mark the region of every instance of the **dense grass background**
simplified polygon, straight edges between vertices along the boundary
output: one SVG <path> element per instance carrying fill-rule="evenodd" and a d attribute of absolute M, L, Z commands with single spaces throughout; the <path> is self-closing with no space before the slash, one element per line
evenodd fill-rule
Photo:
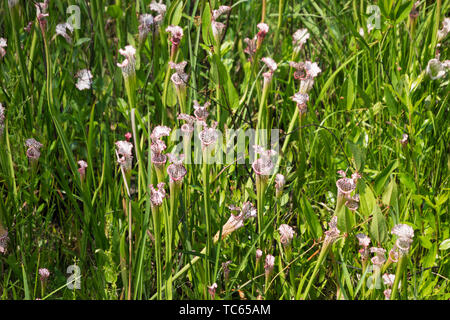
<path fill-rule="evenodd" d="M 336 204 L 338 169 L 363 175 L 358 184 L 360 207 L 354 214 L 350 233 L 336 242 L 322 265 L 307 299 L 385 299 L 383 289 L 367 290 L 364 282 L 370 274 L 363 274 L 356 233 L 369 234 L 374 246 L 391 250 L 396 238 L 389 232 L 396 223 L 412 225 L 415 233 L 406 267 L 400 299 L 449 299 L 450 250 L 448 209 L 449 181 L 449 76 L 432 81 L 426 73 L 427 64 L 439 50 L 441 62 L 448 58 L 448 36 L 438 44 L 437 33 L 449 11 L 449 1 L 419 1 L 417 19 L 409 16 L 414 1 L 381 0 L 372 2 L 360 0 L 248 1 L 166 1 L 167 11 L 157 36 L 150 34 L 140 46 L 138 38 L 139 13 L 151 13 L 148 0 L 126 1 L 50 1 L 44 42 L 33 1 L 22 1 L 11 10 L 7 0 L 0 0 L 0 36 L 7 39 L 6 55 L 0 61 L 0 101 L 6 109 L 5 129 L 0 139 L 0 232 L 8 231 L 7 253 L 0 254 L 0 294 L 2 299 L 148 299 L 157 297 L 154 230 L 147 185 L 158 181 L 149 159 L 149 135 L 156 124 L 178 129 L 183 122 L 175 119 L 180 107 L 172 85 L 166 82 L 171 43 L 165 30 L 168 25 L 179 25 L 184 31 L 176 62 L 187 61 L 186 73 L 190 74 L 185 111 L 192 115 L 194 100 L 211 103 L 209 119 L 219 121 L 218 128 L 255 128 L 262 102 L 262 64 L 258 59 L 253 66 L 247 59 L 245 38 L 253 38 L 262 19 L 270 26 L 258 57 L 271 57 L 279 64 L 266 100 L 272 128 L 280 128 L 283 151 L 279 169 L 287 181 L 283 195 L 277 200 L 272 179 L 261 200 L 257 195 L 255 175 L 247 159 L 247 165 L 188 165 L 175 213 L 176 242 L 170 255 L 166 256 L 166 224 L 162 226 L 163 282 L 186 266 L 190 267 L 173 282 L 172 299 L 210 299 L 206 286 L 217 283 L 216 299 L 239 298 L 238 292 L 247 299 L 299 299 L 308 282 Z M 293 117 L 297 106 L 290 98 L 299 89 L 288 63 L 292 58 L 292 33 L 306 27 L 311 35 L 296 60 L 317 62 L 322 71 L 315 80 L 301 130 Z M 200 256 L 201 263 L 190 264 L 230 216 L 228 205 L 240 206 L 246 201 L 256 202 L 264 215 L 262 236 L 258 233 L 257 219 L 251 219 L 241 228 Z M 131 131 L 138 142 L 139 158 L 133 160 L 131 200 L 126 195 L 113 144 Z M 136 104 L 127 94 L 118 62 L 124 61 L 118 50 L 130 44 L 136 48 Z M 227 26 L 220 48 L 209 36 L 210 9 L 217 9 L 222 4 L 233 8 L 220 18 Z M 66 10 L 71 4 L 80 7 L 80 28 L 73 31 L 71 44 L 55 33 L 55 27 L 70 17 Z M 27 159 L 25 141 L 31 137 L 43 144 L 38 164 L 33 167 Z M 282 246 L 277 229 L 283 223 L 291 225 L 296 231 L 290 250 Z M 74 74 L 86 68 L 93 73 L 92 89 L 78 91 Z M 81 269 L 81 289 L 67 289 L 68 267 L 75 264 Z M 380 28 L 368 33 L 367 22 L 372 18 L 366 7 L 377 4 L 380 9 Z M 267 253 L 275 256 L 275 268 L 269 282 L 264 280 L 263 260 Z M 81 181 L 76 163 L 80 159 L 88 162 L 85 181 Z M 38 268 L 48 268 L 51 274 L 44 286 L 39 279 Z M 257 266 L 254 252 L 262 246 L 265 253 Z M 410 136 L 407 146 L 400 142 L 404 133 Z M 387 267 L 386 273 L 396 273 L 395 263 Z M 135 128 L 133 132 L 131 108 L 135 108 Z M 227 278 L 222 263 L 229 261 Z M 211 225 L 206 225 L 205 212 L 208 211 Z M 175 205 L 166 200 L 165 211 Z M 176 144 L 167 139 L 168 151 Z M 30 32 L 23 30 L 31 22 Z M 130 207 L 133 221 L 129 225 Z"/>

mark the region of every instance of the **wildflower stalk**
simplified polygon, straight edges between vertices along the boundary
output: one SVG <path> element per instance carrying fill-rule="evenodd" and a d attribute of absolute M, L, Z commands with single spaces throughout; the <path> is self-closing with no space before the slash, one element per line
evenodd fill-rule
<path fill-rule="evenodd" d="M 162 114 L 161 124 L 164 125 L 167 117 L 167 93 L 169 85 L 170 76 L 171 72 L 170 65 L 168 65 L 164 82 L 163 92 L 162 99 L 162 103 L 164 107 L 164 111 Z"/>
<path fill-rule="evenodd" d="M 122 16 L 116 18 L 116 30 L 118 39 L 119 47 L 121 47 L 124 43 L 124 36 L 122 30 Z M 120 0 L 116 0 L 114 5 L 122 10 L 122 1 Z"/>
<path fill-rule="evenodd" d="M 105 23 L 103 15 L 103 10 L 100 9 L 105 7 L 102 0 L 94 0 L 92 7 L 91 5 L 92 16 L 97 18 L 94 20 L 99 22 L 98 23 L 98 30 L 100 35 L 100 39 L 104 50 L 104 53 L 107 59 L 110 72 L 113 72 L 114 68 L 114 65 L 112 57 L 110 48 L 107 42 L 107 40 L 105 32 Z"/>
<path fill-rule="evenodd" d="M 162 208 L 164 217 L 164 223 L 165 245 L 165 277 L 164 275 L 166 286 L 166 299 L 172 300 L 172 278 L 171 274 L 172 248 L 172 229 L 171 225 L 172 225 L 169 211 L 167 208 L 166 203 L 164 203 Z"/>
<path fill-rule="evenodd" d="M 166 228 L 168 229 L 169 233 L 169 238 L 168 236 L 166 247 L 168 251 L 167 254 L 168 258 L 168 265 L 166 266 L 167 270 L 168 276 L 166 284 L 167 288 L 167 299 L 172 300 L 172 255 L 172 248 L 174 241 L 173 242 L 174 236 L 174 230 L 175 222 L 176 218 L 177 206 L 179 200 L 179 196 L 181 189 L 180 183 L 174 182 L 170 182 L 169 186 L 170 190 L 170 212 L 168 218 L 168 224 L 166 224 Z"/>
<path fill-rule="evenodd" d="M 207 247 L 204 247 L 201 252 L 196 256 L 187 264 L 173 276 L 172 281 L 174 281 L 180 277 L 196 263 L 203 255 L 207 254 Z M 222 227 L 215 235 L 212 239 L 213 246 L 214 245 L 220 240 L 225 240 L 228 236 L 230 234 L 236 230 L 237 229 L 231 230 L 227 230 L 226 234 L 222 231 L 224 231 Z M 152 300 L 156 298 L 157 298 L 157 294 L 155 294 L 149 299 Z M 161 288 L 163 289 L 161 290 L 165 290 L 165 286 Z"/>
<path fill-rule="evenodd" d="M 293 68 L 291 65 L 289 68 L 288 83 L 287 87 L 289 88 L 291 84 L 293 76 Z M 292 54 L 291 60 L 289 61 L 296 61 L 297 58 L 299 54 L 299 51 L 294 50 Z"/>
<path fill-rule="evenodd" d="M 261 22 L 264 23 L 266 12 L 266 0 L 263 0 L 262 5 L 262 13 Z"/>
<path fill-rule="evenodd" d="M 11 183 L 13 196 L 14 200 L 17 201 L 18 194 L 17 193 L 17 188 L 15 176 L 14 166 L 9 138 L 8 121 L 7 119 L 5 122 L 4 137 L 5 135 L 6 149 L 7 159 L 9 175 L 9 182 Z M 4 149 L 2 146 L 1 150 L 2 154 Z M 2 136 L 0 136 L 0 139 L 2 139 Z"/>
<path fill-rule="evenodd" d="M 140 138 L 139 133 L 136 127 L 135 115 L 136 111 L 135 106 L 131 109 L 131 120 L 135 150 L 136 156 L 138 163 L 138 195 L 140 199 L 142 194 L 142 190 L 140 190 L 145 188 L 146 182 L 145 178 L 146 178 L 144 170 L 144 163 L 142 153 L 141 145 L 139 143 L 140 141 L 139 136 Z M 136 91 L 134 89 L 133 93 L 135 97 L 135 95 Z"/>
<path fill-rule="evenodd" d="M 25 66 L 25 62 L 23 54 L 24 51 L 21 48 L 19 36 L 19 32 L 18 31 L 20 27 L 19 14 L 19 4 L 15 4 L 14 6 L 10 7 L 10 14 L 12 23 L 13 35 L 15 46 L 16 52 L 18 57 L 20 74 L 21 74 L 20 81 L 24 95 L 26 95 L 27 90 L 28 86 L 28 80 L 27 82 L 29 76 L 27 72 L 28 69 Z M 32 118 L 31 111 L 28 107 L 27 110 L 28 110 L 29 124 L 31 125 Z"/>
<path fill-rule="evenodd" d="M 298 167 L 297 174 L 300 178 L 303 175 L 306 163 L 305 154 L 306 152 L 304 142 L 302 130 L 302 125 L 304 117 L 305 118 L 304 114 L 300 114 L 298 117 L 298 121 L 299 127 L 298 132 L 298 136 L 299 142 L 298 140 L 299 146 L 298 144 L 299 150 L 298 155 L 299 159 L 298 160 L 299 165 Z"/>
<path fill-rule="evenodd" d="M 49 109 L 52 115 L 53 115 L 53 98 L 52 83 L 52 79 L 51 62 L 47 39 L 46 34 L 44 29 L 41 29 L 43 37 L 44 43 L 45 54 L 46 64 L 46 74 L 47 80 L 46 84 L 47 98 Z"/>
<path fill-rule="evenodd" d="M 267 107 L 267 99 L 270 85 L 270 81 L 264 81 L 264 84 L 259 108 L 258 117 L 256 136 L 255 143 L 258 145 L 266 146 L 266 144 L 268 140 L 267 141 L 265 140 L 270 138 L 266 135 L 262 136 L 265 138 L 260 137 L 259 132 L 262 128 L 263 124 L 266 125 L 264 129 L 268 130 L 268 123 L 264 120 L 268 118 L 267 115 L 268 112 Z"/>
<path fill-rule="evenodd" d="M 397 264 L 397 266 L 394 283 L 392 289 L 390 300 L 395 300 L 396 296 L 397 296 L 399 283 L 401 278 L 402 278 L 407 262 L 407 255 L 403 254 L 400 254 L 399 260 Z M 405 281 L 403 281 L 404 285 Z"/>
<path fill-rule="evenodd" d="M 128 286 L 128 300 L 131 300 L 131 290 L 132 284 L 131 286 L 132 278 L 132 216 L 131 201 L 128 197 L 127 199 L 128 205 L 128 213 L 127 211 L 128 219 L 128 230 L 129 250 L 129 266 Z"/>
<path fill-rule="evenodd" d="M 171 50 L 170 58 L 168 63 L 165 77 L 163 90 L 162 101 L 164 108 L 161 121 L 162 125 L 165 125 L 165 123 L 167 116 L 167 95 L 170 82 L 171 71 L 170 62 L 174 62 L 176 59 L 177 51 L 173 50 Z"/>
<path fill-rule="evenodd" d="M 267 177 L 262 175 L 257 174 L 256 177 L 257 199 L 257 215 L 258 229 L 258 233 L 260 236 L 260 249 L 264 251 L 264 239 L 262 235 L 263 226 L 264 214 L 264 201 L 265 197 L 264 196 L 267 185 Z"/>
<path fill-rule="evenodd" d="M 155 255 L 157 275 L 157 299 L 162 301 L 162 279 L 161 256 L 161 227 L 160 206 L 152 206 L 151 210 L 152 214 L 154 231 L 155 241 Z"/>
<path fill-rule="evenodd" d="M 211 227 L 210 207 L 209 200 L 210 191 L 209 190 L 209 171 L 208 158 L 209 149 L 204 147 L 203 154 L 203 165 L 202 172 L 203 186 L 204 208 L 205 212 L 206 234 L 207 232 L 206 241 L 206 260 L 205 258 L 207 277 L 207 283 L 211 283 L 211 278 L 210 265 L 208 259 L 211 253 L 212 242 Z"/>
<path fill-rule="evenodd" d="M 35 52 L 37 44 L 38 38 L 38 34 L 35 30 L 35 28 L 32 28 L 33 32 L 33 35 L 30 49 L 28 69 L 28 74 L 31 75 L 32 68 L 34 64 L 34 60 Z M 37 25 L 37 24 L 38 23 L 34 24 Z"/>
<path fill-rule="evenodd" d="M 322 247 L 317 261 L 315 265 L 314 269 L 307 286 L 303 295 L 302 296 L 302 300 L 306 300 L 306 298 L 307 298 L 312 285 L 318 273 L 320 267 L 327 256 L 329 251 L 332 246 L 332 242 L 326 241 L 325 241 Z"/>
<path fill-rule="evenodd" d="M 164 168 L 164 166 L 159 165 L 155 165 L 155 170 L 158 183 L 165 181 Z"/>
<path fill-rule="evenodd" d="M 277 46 L 278 40 L 282 22 L 283 18 L 284 5 L 285 1 L 286 0 L 279 0 L 278 17 L 277 27 L 275 33 L 274 37 L 274 41 L 273 43 L 276 48 Z M 288 73 L 291 74 L 291 73 L 292 72 Z"/>

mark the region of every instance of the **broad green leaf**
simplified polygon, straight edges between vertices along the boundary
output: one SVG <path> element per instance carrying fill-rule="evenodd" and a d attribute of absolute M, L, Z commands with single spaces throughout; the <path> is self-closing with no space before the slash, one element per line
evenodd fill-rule
<path fill-rule="evenodd" d="M 363 215 L 367 217 L 371 215 L 376 205 L 376 200 L 372 191 L 368 186 L 363 183 L 361 183 L 360 188 L 360 210 L 363 214 Z"/>
<path fill-rule="evenodd" d="M 361 172 L 364 167 L 365 156 L 359 145 L 352 142 L 353 141 L 348 140 L 347 143 L 352 154 L 355 162 L 356 168 L 358 172 Z"/>
<path fill-rule="evenodd" d="M 80 46 L 81 45 L 87 42 L 91 41 L 91 38 L 80 38 L 74 45 L 74 47 Z"/>
<path fill-rule="evenodd" d="M 225 92 L 227 98 L 227 102 L 229 103 L 232 110 L 236 110 L 239 106 L 239 97 L 235 88 L 231 80 L 229 73 L 225 67 L 217 54 L 214 54 L 213 59 L 214 63 L 218 70 L 218 76 L 214 69 L 211 73 L 216 76 L 216 82 Z"/>
<path fill-rule="evenodd" d="M 443 241 L 442 242 L 439 247 L 439 250 L 446 250 L 450 248 L 450 239 L 447 239 Z"/>
<path fill-rule="evenodd" d="M 251 198 L 255 200 L 257 200 L 257 196 L 254 192 L 252 188 L 250 188 L 246 187 L 246 190 Z"/>
<path fill-rule="evenodd" d="M 419 236 L 419 239 L 421 244 L 424 248 L 429 249 L 432 247 L 432 243 L 430 241 L 426 236 Z"/>
<path fill-rule="evenodd" d="M 348 209 L 345 205 L 343 205 L 337 214 L 337 226 L 338 228 L 341 232 L 350 233 L 355 223 L 355 220 L 354 213 Z"/>
<path fill-rule="evenodd" d="M 397 6 L 395 22 L 397 24 L 401 22 L 406 18 L 408 17 L 413 5 L 415 1 L 408 1 L 402 4 L 399 3 L 401 3 L 400 1 L 397 3 L 401 4 Z"/>
<path fill-rule="evenodd" d="M 175 8 L 173 13 L 171 21 L 171 25 L 179 25 L 180 22 L 182 17 L 183 9 L 183 2 L 178 0 L 179 3 L 178 4 Z"/>
<path fill-rule="evenodd" d="M 405 173 L 401 173 L 399 176 L 399 177 L 401 184 L 405 186 L 407 190 L 411 191 L 411 193 L 415 193 L 416 189 L 417 190 L 414 180 L 409 174 Z"/>
<path fill-rule="evenodd" d="M 24 300 L 29 300 L 31 299 L 29 287 L 27 278 L 27 274 L 25 270 L 24 264 L 22 264 L 22 274 L 24 287 L 24 291 L 25 295 Z"/>
<path fill-rule="evenodd" d="M 303 195 L 302 200 L 302 211 L 304 214 L 311 233 L 316 240 L 322 236 L 322 229 L 317 214 L 314 212 L 312 207 L 308 200 Z"/>
<path fill-rule="evenodd" d="M 353 105 L 355 96 L 354 93 L 354 85 L 351 74 L 349 75 L 347 83 L 347 87 L 346 104 L 346 109 L 350 111 Z"/>
<path fill-rule="evenodd" d="M 393 0 L 381 0 L 379 3 L 379 7 L 382 14 L 387 18 L 391 17 L 390 16 L 391 11 L 392 7 Z"/>
<path fill-rule="evenodd" d="M 110 16 L 115 19 L 121 19 L 123 12 L 119 5 L 111 5 L 107 7 L 106 13 Z"/>
<path fill-rule="evenodd" d="M 375 240 L 376 244 L 381 244 L 386 240 L 387 236 L 387 229 L 386 220 L 381 211 L 377 205 L 375 205 L 372 220 L 370 224 L 369 231 L 370 237 Z"/>
<path fill-rule="evenodd" d="M 166 102 L 168 106 L 173 107 L 177 104 L 177 96 L 175 87 L 172 81 L 171 83 L 170 81 L 169 86 L 167 92 Z"/>
<path fill-rule="evenodd" d="M 383 194 L 382 199 L 382 203 L 387 206 L 389 206 L 391 202 L 393 190 L 396 185 L 394 178 L 393 180 L 392 178 L 388 185 Z"/>
<path fill-rule="evenodd" d="M 398 160 L 395 160 L 389 164 L 375 179 L 374 185 L 374 189 L 377 195 L 379 195 L 383 189 L 387 181 L 387 180 L 392 173 L 398 166 Z"/>
<path fill-rule="evenodd" d="M 204 44 L 208 46 L 212 45 L 214 37 L 213 37 L 211 25 L 211 15 L 209 3 L 206 3 L 202 16 L 202 36 Z"/>
<path fill-rule="evenodd" d="M 431 247 L 425 257 L 422 258 L 422 267 L 425 268 L 429 268 L 433 266 L 436 260 L 437 250 L 437 243 L 433 243 Z"/>

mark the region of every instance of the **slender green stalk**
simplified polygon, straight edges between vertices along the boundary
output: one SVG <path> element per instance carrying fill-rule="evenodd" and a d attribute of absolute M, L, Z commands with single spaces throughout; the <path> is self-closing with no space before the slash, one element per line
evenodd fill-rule
<path fill-rule="evenodd" d="M 257 124 L 256 131 L 255 143 L 264 147 L 266 147 L 269 138 L 267 134 L 260 136 L 260 130 L 267 130 L 266 133 L 267 133 L 269 129 L 268 125 L 264 120 L 267 116 L 268 112 L 267 107 L 267 99 L 270 86 L 270 81 L 265 80 L 262 93 L 262 97 L 260 102 L 258 114 L 258 120 Z"/>
<path fill-rule="evenodd" d="M 279 48 L 278 43 L 279 36 L 282 25 L 284 8 L 285 0 L 279 0 L 278 15 L 277 26 L 275 32 L 274 39 L 273 43 L 275 48 Z"/>
<path fill-rule="evenodd" d="M 157 275 L 157 299 L 162 301 L 162 269 L 161 264 L 162 266 L 161 253 L 161 226 L 160 207 L 156 206 L 152 206 L 153 227 L 155 240 L 155 255 Z"/>
<path fill-rule="evenodd" d="M 265 176 L 257 174 L 256 177 L 257 199 L 257 209 L 258 229 L 258 233 L 260 236 L 260 249 L 264 251 L 264 237 L 262 236 L 262 232 L 264 225 L 264 214 L 265 210 L 264 206 L 265 192 L 267 185 L 267 176 Z"/>
<path fill-rule="evenodd" d="M 399 284 L 405 270 L 405 268 L 407 263 L 407 259 L 408 259 L 407 255 L 400 253 L 400 256 L 397 265 L 397 267 L 394 282 L 391 293 L 390 300 L 395 300 L 397 296 Z"/>
<path fill-rule="evenodd" d="M 203 154 L 203 165 L 202 174 L 204 206 L 205 217 L 206 231 L 206 258 L 205 260 L 207 276 L 206 275 L 207 284 L 211 284 L 211 268 L 209 260 L 208 260 L 211 255 L 213 236 L 212 238 L 211 225 L 210 204 L 209 202 L 210 198 L 209 183 L 209 177 L 210 173 L 209 170 L 209 149 L 204 147 Z"/>
<path fill-rule="evenodd" d="M 320 265 L 321 266 L 322 265 L 326 258 L 330 249 L 332 246 L 332 242 L 325 241 L 323 245 L 320 252 L 319 256 L 314 268 L 313 272 L 310 277 L 310 279 L 306 288 L 302 296 L 302 300 L 306 300 L 307 298 L 312 285 L 318 273 Z"/>
<path fill-rule="evenodd" d="M 168 278 L 166 284 L 167 299 L 172 300 L 173 293 L 172 292 L 172 277 L 173 279 L 172 270 L 172 252 L 174 244 L 175 234 L 175 230 L 174 228 L 176 224 L 178 203 L 179 203 L 179 197 L 181 189 L 181 183 L 177 181 L 171 181 L 169 185 L 170 191 L 170 211 L 168 219 L 167 228 L 169 231 L 169 236 L 167 240 L 166 247 L 168 251 L 168 263 L 166 266 L 168 274 Z"/>

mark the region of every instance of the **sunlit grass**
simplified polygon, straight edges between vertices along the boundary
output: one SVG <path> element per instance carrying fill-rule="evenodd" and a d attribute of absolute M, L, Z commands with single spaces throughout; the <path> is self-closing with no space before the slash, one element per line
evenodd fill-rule
<path fill-rule="evenodd" d="M 164 5 L 148 0 L 126 1 L 52 1 L 48 4 L 2 0 L 0 4 L 0 290 L 1 299 L 360 299 L 449 299 L 450 250 L 449 207 L 449 122 L 448 1 L 339 0 L 274 1 L 164 1 Z M 246 139 L 244 153 L 227 138 L 227 130 L 273 129 L 271 135 L 256 133 L 256 146 Z M 223 145 L 211 153 L 218 141 Z"/>

